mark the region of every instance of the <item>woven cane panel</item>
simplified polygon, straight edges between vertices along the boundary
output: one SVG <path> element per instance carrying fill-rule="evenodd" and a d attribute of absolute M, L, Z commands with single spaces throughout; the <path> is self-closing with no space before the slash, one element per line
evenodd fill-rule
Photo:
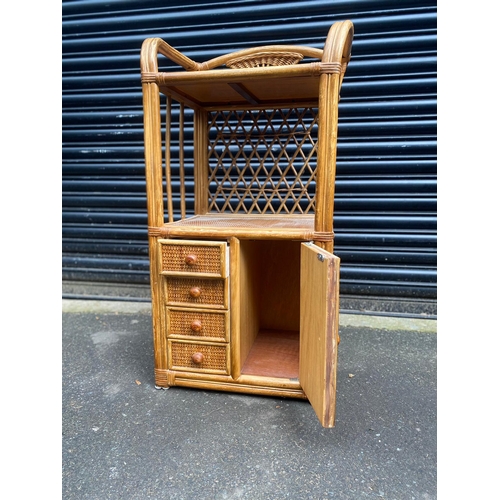
<path fill-rule="evenodd" d="M 276 229 L 287 228 L 294 228 L 314 231 L 314 215 L 306 216 L 278 216 L 271 218 L 260 216 L 244 215 L 246 216 L 218 215 L 208 215 L 206 216 L 195 216 L 176 222 L 177 225 L 182 226 L 228 227 L 253 229 L 266 228 Z"/>
<path fill-rule="evenodd" d="M 303 108 L 256 110 L 234 110 L 214 111 L 209 114 L 209 211 L 219 213 L 265 213 L 269 214 L 314 213 L 315 205 L 317 137 L 317 109 Z"/>
<path fill-rule="evenodd" d="M 217 338 L 223 340 L 227 340 L 226 323 L 226 313 L 177 310 L 170 309 L 167 311 L 168 317 L 168 335 L 175 335 Z M 195 323 L 196 327 L 200 326 L 200 329 L 193 330 L 192 324 Z"/>
<path fill-rule="evenodd" d="M 283 51 L 284 52 L 260 52 L 252 55 L 232 59 L 226 62 L 227 67 L 238 69 L 245 68 L 277 66 L 296 64 L 303 59 L 303 55 L 299 53 Z"/>
<path fill-rule="evenodd" d="M 168 304 L 180 303 L 188 305 L 209 306 L 217 306 L 226 307 L 225 298 L 225 280 L 219 279 L 186 278 L 168 277 L 166 281 L 167 299 Z M 192 297 L 190 291 L 194 288 L 199 288 L 200 292 L 200 297 Z"/>
<path fill-rule="evenodd" d="M 221 248 L 217 246 L 178 245 L 166 244 L 162 244 L 162 271 L 170 271 L 196 273 L 209 273 L 222 275 L 221 254 Z M 185 259 L 188 255 L 196 256 L 196 262 L 192 265 L 186 264 Z"/>
<path fill-rule="evenodd" d="M 193 370 L 197 370 L 216 371 L 222 373 L 228 373 L 227 362 L 227 349 L 226 345 L 217 345 L 197 344 L 177 342 L 171 342 L 171 367 L 175 369 L 183 368 Z M 192 356 L 196 353 L 201 353 L 203 356 L 203 361 L 200 363 L 193 363 Z"/>

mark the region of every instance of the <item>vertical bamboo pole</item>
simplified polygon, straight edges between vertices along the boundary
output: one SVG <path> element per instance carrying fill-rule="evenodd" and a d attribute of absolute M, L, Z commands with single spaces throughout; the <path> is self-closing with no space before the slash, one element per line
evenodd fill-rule
<path fill-rule="evenodd" d="M 329 233 L 333 232 L 333 218 L 336 162 L 337 133 L 339 76 L 334 74 L 322 74 L 320 78 L 319 103 L 319 127 L 318 146 L 315 226 L 315 231 Z M 315 243 L 333 254 L 333 241 Z"/>
<path fill-rule="evenodd" d="M 144 116 L 144 146 L 148 223 L 150 227 L 158 227 L 164 225 L 163 183 L 162 164 L 162 149 L 160 99 L 159 86 L 149 79 L 142 83 Z M 161 305 L 162 301 L 161 281 L 161 257 L 157 237 L 149 235 L 150 279 L 152 306 L 152 319 L 154 343 L 155 370 L 167 370 L 167 355 L 166 336 L 162 327 Z M 152 73 L 157 71 L 157 39 L 148 39 L 143 43 L 141 51 L 141 71 L 145 73 Z"/>
<path fill-rule="evenodd" d="M 186 219 L 185 194 L 185 186 L 184 163 L 184 103 L 180 103 L 179 126 L 179 159 L 180 181 L 181 210 L 181 219 Z"/>
<path fill-rule="evenodd" d="M 194 146 L 195 150 L 194 155 L 195 205 L 195 215 L 206 214 L 208 210 L 208 116 L 206 111 L 202 109 L 196 109 L 194 113 Z"/>
<path fill-rule="evenodd" d="M 173 201 L 172 192 L 171 169 L 171 135 L 172 107 L 172 97 L 167 95 L 166 98 L 166 115 L 165 138 L 165 172 L 167 196 L 168 222 L 173 222 Z"/>

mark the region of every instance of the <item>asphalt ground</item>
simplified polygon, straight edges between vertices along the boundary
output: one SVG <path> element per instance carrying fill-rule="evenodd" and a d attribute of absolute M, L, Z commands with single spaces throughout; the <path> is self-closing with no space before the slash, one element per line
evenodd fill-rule
<path fill-rule="evenodd" d="M 271 499 L 343 499 L 428 500 L 437 499 L 437 341 L 436 320 L 341 314 L 337 390 L 337 417 L 334 429 L 323 429 L 308 401 L 181 388 L 156 389 L 154 381 L 151 312 L 149 303 L 128 301 L 62 300 L 62 499 L 116 500 Z"/>

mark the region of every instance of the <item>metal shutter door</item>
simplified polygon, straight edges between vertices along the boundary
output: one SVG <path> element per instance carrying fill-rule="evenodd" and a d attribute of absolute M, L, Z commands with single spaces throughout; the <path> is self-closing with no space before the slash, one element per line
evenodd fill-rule
<path fill-rule="evenodd" d="M 280 4 L 264 1 L 237 1 L 205 4 L 191 1 L 169 1 L 164 7 L 153 1 L 76 1 L 63 1 L 62 151 L 63 163 L 63 280 L 146 285 L 149 281 L 146 203 L 143 157 L 142 102 L 139 62 L 140 45 L 146 37 L 159 36 L 198 62 L 231 51 L 259 44 L 302 44 L 321 48 L 330 25 L 336 20 L 351 19 L 356 27 L 352 57 L 343 86 L 340 112 L 335 213 L 335 252 L 341 259 L 341 295 L 347 296 L 436 299 L 437 195 L 436 138 L 437 4 L 429 1 L 292 1 Z"/>

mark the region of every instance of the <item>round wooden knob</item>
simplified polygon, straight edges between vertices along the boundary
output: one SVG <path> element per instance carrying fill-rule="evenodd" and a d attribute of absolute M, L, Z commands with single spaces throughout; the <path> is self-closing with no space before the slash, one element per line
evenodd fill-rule
<path fill-rule="evenodd" d="M 203 353 L 199 352 L 197 352 L 192 355 L 192 359 L 193 363 L 197 364 L 201 364 L 202 363 L 204 358 Z"/>
<path fill-rule="evenodd" d="M 202 328 L 202 324 L 200 320 L 194 320 L 191 324 L 190 326 L 192 331 L 196 332 L 200 332 Z"/>
<path fill-rule="evenodd" d="M 198 287 L 192 287 L 189 291 L 189 295 L 194 298 L 196 298 L 200 297 L 201 293 L 201 289 Z"/>
<path fill-rule="evenodd" d="M 194 254 L 189 254 L 185 256 L 185 263 L 190 266 L 196 264 L 197 260 L 197 256 Z"/>

